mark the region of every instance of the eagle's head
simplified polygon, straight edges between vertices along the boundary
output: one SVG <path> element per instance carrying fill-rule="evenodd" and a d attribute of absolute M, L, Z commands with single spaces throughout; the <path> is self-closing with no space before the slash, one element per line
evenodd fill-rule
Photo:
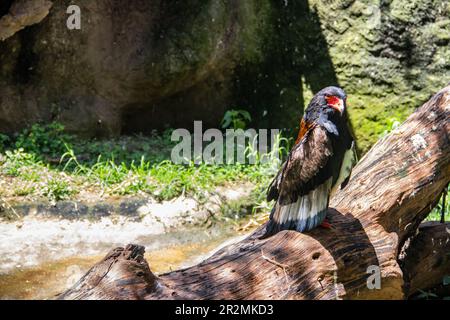
<path fill-rule="evenodd" d="M 318 93 L 324 99 L 323 102 L 323 107 L 326 108 L 330 108 L 335 110 L 342 114 L 344 113 L 346 106 L 346 99 L 347 97 L 345 93 L 342 88 L 331 86 L 323 89 Z"/>
<path fill-rule="evenodd" d="M 337 115 L 340 116 L 344 115 L 346 108 L 346 99 L 347 97 L 343 89 L 335 86 L 330 86 L 323 89 L 316 93 L 305 111 L 305 117 L 311 120 L 315 120 L 321 115 L 325 114 L 335 116 Z"/>

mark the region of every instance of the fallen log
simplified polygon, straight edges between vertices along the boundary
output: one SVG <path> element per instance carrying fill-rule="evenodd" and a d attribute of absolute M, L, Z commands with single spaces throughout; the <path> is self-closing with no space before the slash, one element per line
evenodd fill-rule
<path fill-rule="evenodd" d="M 145 299 L 148 294 L 158 289 L 158 279 L 151 271 L 144 257 L 144 247 L 130 244 L 123 248 L 113 249 L 102 261 L 97 264 L 71 289 L 61 295 L 59 299 Z M 440 286 L 444 276 L 450 275 L 450 223 L 445 224 L 434 222 L 425 222 L 419 228 L 419 233 L 412 238 L 412 243 L 407 246 L 406 252 L 400 260 L 401 267 L 404 272 L 405 286 L 405 297 L 411 297 L 420 290 L 428 290 Z M 445 294 L 450 295 L 448 287 Z M 274 260 L 270 259 L 271 262 L 277 264 Z M 280 268 L 286 267 L 280 264 Z"/>
<path fill-rule="evenodd" d="M 436 281 L 439 272 L 444 272 L 448 262 L 443 262 L 442 267 L 431 267 L 436 272 L 432 280 L 423 278 L 418 271 L 428 267 L 416 265 L 425 263 L 420 259 L 440 259 L 433 254 L 417 251 L 434 249 L 412 236 L 435 237 L 434 232 L 444 239 L 447 233 L 435 232 L 439 226 L 418 230 L 420 223 L 437 203 L 443 189 L 450 181 L 450 85 L 439 92 L 407 119 L 404 124 L 376 143 L 354 169 L 348 185 L 331 200 L 328 218 L 335 229 L 327 230 L 319 228 L 303 234 L 293 231 L 283 231 L 267 239 L 259 240 L 264 225 L 243 241 L 226 247 L 196 266 L 156 276 L 151 271 L 143 256 L 144 247 L 133 245 L 115 249 L 96 265 L 73 287 L 61 295 L 59 299 L 404 299 L 421 286 Z M 379 276 L 380 286 L 369 284 L 370 280 Z M 441 257 L 448 247 L 444 246 L 440 253 Z M 410 245 L 402 251 L 405 242 Z"/>
<path fill-rule="evenodd" d="M 438 287 L 443 284 L 443 280 L 444 276 L 450 276 L 450 223 L 427 222 L 420 225 L 419 229 L 419 233 L 411 239 L 409 244 L 404 247 L 405 252 L 400 255 L 400 265 L 404 271 L 405 287 L 405 294 L 408 298 L 415 294 L 420 290 L 424 291 Z M 445 287 L 445 294 L 450 297 L 450 284 Z"/>

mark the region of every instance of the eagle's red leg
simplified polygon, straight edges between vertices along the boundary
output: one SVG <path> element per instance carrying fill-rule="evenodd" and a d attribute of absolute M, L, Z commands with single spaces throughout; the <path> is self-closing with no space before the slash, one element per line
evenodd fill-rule
<path fill-rule="evenodd" d="M 327 219 L 328 218 L 325 218 L 320 226 L 320 227 L 328 229 L 333 229 L 333 227 L 329 222 Z"/>

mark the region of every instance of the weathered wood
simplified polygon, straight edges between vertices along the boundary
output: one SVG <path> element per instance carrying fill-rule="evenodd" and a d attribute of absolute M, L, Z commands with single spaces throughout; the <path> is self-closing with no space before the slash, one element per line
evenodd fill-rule
<path fill-rule="evenodd" d="M 60 298 L 69 299 L 101 298 L 106 299 L 304 299 L 403 299 L 422 284 L 422 280 L 414 280 L 413 268 L 409 273 L 407 283 L 399 263 L 399 254 L 406 240 L 417 233 L 418 226 L 437 202 L 442 190 L 450 180 L 450 86 L 439 92 L 407 119 L 403 125 L 378 142 L 358 163 L 346 188 L 338 193 L 331 201 L 328 218 L 335 229 L 327 230 L 319 228 L 303 234 L 293 231 L 283 231 L 267 239 L 259 240 L 263 226 L 242 242 L 224 248 L 208 259 L 195 266 L 154 277 L 140 254 L 127 256 L 126 260 L 111 256 L 95 267 L 76 285 Z M 369 289 L 367 285 L 368 269 L 372 266 L 379 267 L 381 274 L 381 289 Z M 141 252 L 140 247 L 128 247 L 135 252 Z M 140 272 L 148 272 L 148 277 L 136 275 Z M 409 260 L 403 257 L 402 264 L 409 265 Z M 132 265 L 134 269 L 124 266 Z"/>
<path fill-rule="evenodd" d="M 401 254 L 400 261 L 400 265 L 404 271 L 405 287 L 405 295 L 409 297 L 421 290 L 431 289 L 437 287 L 443 283 L 444 276 L 450 276 L 450 223 L 427 222 L 420 225 L 418 233 L 405 248 L 405 252 Z M 450 286 L 447 286 L 447 294 L 450 295 Z"/>
<path fill-rule="evenodd" d="M 74 289 L 69 290 L 61 295 L 59 299 L 73 298 L 78 296 L 84 299 L 132 299 L 136 300 L 143 299 L 148 293 L 157 289 L 157 285 L 156 276 L 151 272 L 147 262 L 144 258 L 144 247 L 130 244 L 123 248 L 119 247 L 114 249 L 107 254 L 105 258 L 94 266 L 74 285 Z"/>
<path fill-rule="evenodd" d="M 71 289 L 61 295 L 58 299 L 144 299 L 154 291 L 158 289 L 158 279 L 150 270 L 148 265 L 144 258 L 144 247 L 130 244 L 123 248 L 114 249 L 101 261 L 97 264 Z M 433 222 L 427 222 L 420 225 L 418 234 L 412 238 L 399 260 L 404 274 L 405 283 L 404 287 L 405 297 L 409 297 L 421 290 L 427 290 L 437 287 L 442 284 L 443 277 L 450 274 L 450 223 L 444 224 Z M 264 255 L 263 258 L 283 269 L 289 268 Z"/>

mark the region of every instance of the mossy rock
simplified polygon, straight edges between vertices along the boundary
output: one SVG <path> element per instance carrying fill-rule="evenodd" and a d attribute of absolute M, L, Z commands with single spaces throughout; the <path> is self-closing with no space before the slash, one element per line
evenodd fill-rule
<path fill-rule="evenodd" d="M 328 85 L 341 85 L 349 95 L 350 118 L 362 153 L 391 125 L 392 119 L 402 120 L 450 80 L 450 2 L 438 0 L 316 0 L 283 1 L 273 0 L 250 1 L 216 0 L 174 1 L 168 4 L 157 1 L 117 2 L 81 0 L 77 2 L 82 11 L 82 29 L 69 31 L 65 26 L 66 10 L 71 1 L 55 1 L 47 18 L 37 25 L 26 28 L 0 44 L 0 132 L 14 132 L 37 121 L 47 122 L 56 121 L 63 122 L 69 131 L 92 137 L 137 133 L 172 127 L 192 128 L 194 120 L 203 120 L 204 127 L 218 127 L 226 109 L 246 109 L 252 113 L 252 127 L 287 128 L 294 134 L 301 116 L 313 93 Z"/>

